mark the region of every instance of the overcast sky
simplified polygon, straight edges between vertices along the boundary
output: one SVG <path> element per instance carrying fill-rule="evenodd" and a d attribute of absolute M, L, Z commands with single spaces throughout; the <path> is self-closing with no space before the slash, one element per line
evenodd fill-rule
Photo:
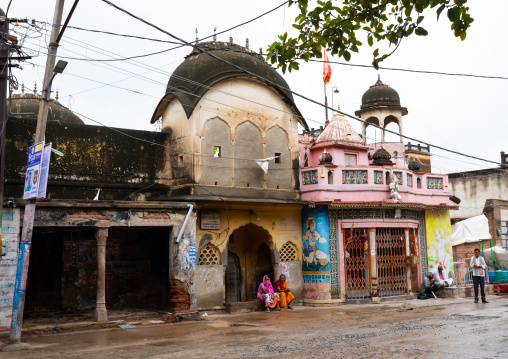
<path fill-rule="evenodd" d="M 328 102 L 332 104 L 332 87 L 337 86 L 341 92 L 333 98 L 334 106 L 340 101 L 342 111 L 353 115 L 360 107 L 362 94 L 377 81 L 378 72 L 383 82 L 398 90 L 402 104 L 410 112 L 403 120 L 404 134 L 440 146 L 493 161 L 500 162 L 500 151 L 508 152 L 508 122 L 506 110 L 508 80 L 422 74 L 352 67 L 332 64 L 332 75 L 328 90 Z M 52 90 L 59 89 L 60 103 L 107 126 L 155 131 L 150 119 L 171 74 L 191 49 L 187 47 L 130 61 L 94 62 L 65 59 L 69 63 L 64 73 L 55 79 Z M 397 51 L 382 66 L 395 68 L 508 77 L 507 61 L 508 49 L 502 26 L 508 12 L 508 1 L 504 0 L 471 1 L 471 13 L 475 20 L 464 43 L 453 36 L 448 19 L 444 15 L 438 23 L 431 12 L 423 24 L 430 36 L 405 39 Z M 189 41 L 194 40 L 196 27 L 200 38 L 213 34 L 214 27 L 219 32 L 251 19 L 279 5 L 284 1 L 199 1 L 111 0 L 116 4 L 172 33 Z M 67 29 L 58 51 L 60 57 L 99 59 L 124 58 L 169 49 L 175 45 Z M 80 27 L 167 40 L 173 39 L 122 13 L 100 0 L 86 0 L 79 3 L 69 25 Z M 285 31 L 289 31 L 297 12 L 294 6 L 281 8 L 253 22 L 217 37 L 224 42 L 232 36 L 236 44 L 245 45 L 245 39 L 249 38 L 250 48 L 258 51 L 261 46 L 263 51 Z M 14 75 L 30 89 L 36 81 L 41 92 L 50 26 L 46 26 L 40 33 L 30 32 L 23 46 L 38 56 L 29 61 L 35 65 L 23 64 L 23 70 L 14 70 Z M 284 75 L 292 90 L 323 102 L 322 63 L 301 63 L 300 71 Z M 52 23 L 55 0 L 13 0 L 8 16 Z M 494 167 L 494 165 L 433 149 L 432 172 L 445 173 Z M 296 103 L 310 126 L 317 128 L 325 122 L 323 108 L 296 97 Z M 371 64 L 372 49 L 365 45 L 350 61 L 354 64 Z M 66 0 L 64 20 L 74 1 Z M 387 134 L 386 141 L 398 141 L 398 136 Z M 355 129 L 361 133 L 360 123 L 350 119 Z M 1 0 L 0 6 L 5 10 L 9 1 Z M 17 27 L 19 34 L 27 34 L 27 29 Z M 396 123 L 387 127 L 398 132 Z M 372 126 L 367 136 L 375 137 Z M 330 61 L 345 61 L 331 56 Z M 83 118 L 87 124 L 95 124 Z"/>

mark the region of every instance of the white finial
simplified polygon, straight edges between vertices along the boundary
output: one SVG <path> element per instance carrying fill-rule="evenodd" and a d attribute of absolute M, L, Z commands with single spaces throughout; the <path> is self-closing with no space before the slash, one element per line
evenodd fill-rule
<path fill-rule="evenodd" d="M 25 86 L 23 81 L 22 84 L 21 92 L 24 94 L 25 90 Z"/>
<path fill-rule="evenodd" d="M 196 42 L 197 44 L 199 40 L 198 37 L 198 29 L 197 28 L 195 30 L 196 36 L 195 40 Z"/>
<path fill-rule="evenodd" d="M 37 84 L 35 81 L 34 88 L 34 93 L 37 94 Z"/>
<path fill-rule="evenodd" d="M 213 41 L 217 41 L 217 38 L 216 33 L 217 27 L 215 27 L 214 30 Z"/>
<path fill-rule="evenodd" d="M 259 54 L 262 55 L 262 49 L 260 46 L 259 50 Z"/>
<path fill-rule="evenodd" d="M 55 99 L 58 101 L 59 97 L 59 91 L 57 88 L 56 95 Z"/>
<path fill-rule="evenodd" d="M 249 50 L 249 40 L 247 37 L 246 42 L 246 49 Z"/>

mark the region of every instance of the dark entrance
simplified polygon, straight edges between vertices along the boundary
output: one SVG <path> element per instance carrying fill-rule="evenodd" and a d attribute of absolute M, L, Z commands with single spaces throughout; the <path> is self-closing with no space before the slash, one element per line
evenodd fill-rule
<path fill-rule="evenodd" d="M 28 276 L 25 309 L 25 314 L 37 312 L 67 310 L 83 312 L 95 309 L 97 289 L 97 243 L 95 237 L 95 228 L 69 228 L 55 227 L 47 228 L 35 227 L 33 237 Z M 108 309 L 136 308 L 157 309 L 168 309 L 170 300 L 169 281 L 169 227 L 135 228 L 109 228 L 106 250 L 106 304 Z"/>
<path fill-rule="evenodd" d="M 226 292 L 226 302 L 230 303 L 235 302 L 239 302 L 241 297 L 241 281 L 240 262 L 238 256 L 232 252 L 228 252 L 227 266 L 226 271 L 226 280 L 225 286 Z"/>

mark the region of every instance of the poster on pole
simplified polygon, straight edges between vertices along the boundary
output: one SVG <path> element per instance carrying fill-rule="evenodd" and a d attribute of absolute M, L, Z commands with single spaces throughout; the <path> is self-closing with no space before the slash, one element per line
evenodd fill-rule
<path fill-rule="evenodd" d="M 30 146 L 28 154 L 27 169 L 25 180 L 23 198 L 25 200 L 35 198 L 37 197 L 39 180 L 39 176 L 40 168 L 42 160 L 42 155 L 44 146 L 44 142 L 40 142 L 32 146 Z"/>
<path fill-rule="evenodd" d="M 39 185 L 37 199 L 46 198 L 47 185 L 48 181 L 49 170 L 51 155 L 52 143 L 50 142 L 44 146 L 43 152 L 42 161 L 40 172 L 40 181 Z"/>

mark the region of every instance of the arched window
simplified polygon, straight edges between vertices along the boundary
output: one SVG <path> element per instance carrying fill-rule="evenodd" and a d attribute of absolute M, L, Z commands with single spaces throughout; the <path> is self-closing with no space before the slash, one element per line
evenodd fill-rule
<path fill-rule="evenodd" d="M 198 265 L 213 265 L 220 264 L 220 255 L 218 249 L 214 246 L 209 243 L 200 249 Z"/>
<path fill-rule="evenodd" d="M 333 170 L 329 170 L 328 173 L 328 184 L 332 185 L 334 183 L 334 179 L 333 178 L 334 172 Z"/>
<path fill-rule="evenodd" d="M 420 189 L 422 188 L 422 179 L 419 175 L 417 178 L 417 188 Z"/>
<path fill-rule="evenodd" d="M 282 247 L 280 251 L 280 261 L 283 262 L 296 261 L 297 259 L 297 250 L 295 246 L 291 243 L 290 242 L 286 242 Z"/>

